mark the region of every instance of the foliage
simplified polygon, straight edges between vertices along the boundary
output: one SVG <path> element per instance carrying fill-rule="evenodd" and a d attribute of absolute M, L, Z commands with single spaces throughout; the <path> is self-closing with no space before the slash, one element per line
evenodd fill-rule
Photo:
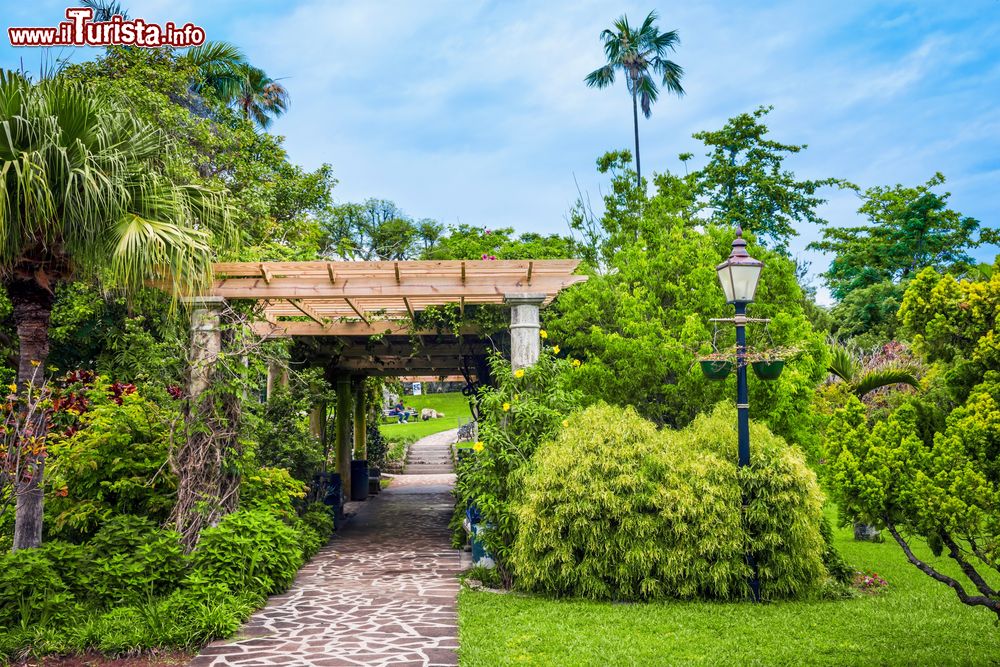
<path fill-rule="evenodd" d="M 915 364 L 895 358 L 886 359 L 887 355 L 875 355 L 866 358 L 850 348 L 834 341 L 830 345 L 831 350 L 829 372 L 848 384 L 852 393 L 861 398 L 875 391 L 896 385 L 906 385 L 914 388 L 919 387 L 918 370 Z"/>
<path fill-rule="evenodd" d="M 322 467 L 324 456 L 322 444 L 310 431 L 307 420 L 303 415 L 308 413 L 316 399 L 296 383 L 291 389 L 281 386 L 276 387 L 265 404 L 259 406 L 260 418 L 254 419 L 253 428 L 254 438 L 256 442 L 255 457 L 258 464 L 263 467 L 281 468 L 287 470 L 293 478 L 305 483 L 311 482 L 313 475 Z"/>
<path fill-rule="evenodd" d="M 560 259 L 578 257 L 578 250 L 573 240 L 556 234 L 544 235 L 533 232 L 524 232 L 517 235 L 513 228 L 488 229 L 464 224 L 449 226 L 448 233 L 440 238 L 436 244 L 424 250 L 421 256 L 426 259 L 451 260 L 458 259 L 476 260 L 487 259 L 498 260 L 531 259 Z"/>
<path fill-rule="evenodd" d="M 660 424 L 682 427 L 708 406 L 735 394 L 734 381 L 708 382 L 693 362 L 698 355 L 734 345 L 733 327 L 721 324 L 715 336 L 709 318 L 732 316 L 716 277 L 715 266 L 730 253 L 733 232 L 709 224 L 701 231 L 685 217 L 684 206 L 673 191 L 659 189 L 639 211 L 633 208 L 635 193 L 621 155 L 608 155 L 613 163 L 612 193 L 607 198 L 602 225 L 607 234 L 601 252 L 607 258 L 606 271 L 562 292 L 552 307 L 543 311 L 543 322 L 551 337 L 566 353 L 584 361 L 575 383 L 587 396 L 614 404 L 634 406 L 641 415 Z M 780 254 L 760 247 L 751 237 L 749 251 L 765 263 L 752 316 L 772 319 L 765 332 L 758 324 L 749 326 L 750 347 L 798 347 L 802 352 L 790 359 L 778 381 L 750 383 L 750 398 L 756 415 L 777 433 L 810 451 L 818 451 L 816 417 L 811 408 L 814 387 L 826 377 L 826 347 L 803 313 L 801 291 L 796 282 L 794 262 Z"/>
<path fill-rule="evenodd" d="M 889 281 L 883 281 L 872 285 L 851 290 L 833 306 L 830 312 L 832 317 L 833 331 L 839 339 L 849 341 L 860 348 L 867 349 L 898 338 L 900 323 L 897 316 L 906 286 Z"/>
<path fill-rule="evenodd" d="M 351 260 L 397 260 L 412 259 L 422 250 L 433 244 L 440 235 L 442 227 L 429 219 L 416 223 L 391 201 L 371 198 L 362 203 L 347 203 L 331 207 L 324 216 L 323 227 L 328 239 L 324 254 Z"/>
<path fill-rule="evenodd" d="M 53 564 L 38 549 L 26 549 L 4 554 L 0 559 L 0 627 L 30 627 L 35 624 L 44 624 L 69 620 L 74 609 L 74 600 Z"/>
<path fill-rule="evenodd" d="M 979 222 L 948 207 L 950 193 L 938 194 L 933 190 L 945 182 L 944 176 L 938 172 L 924 184 L 913 187 L 898 185 L 890 187 L 879 186 L 870 188 L 862 194 L 863 203 L 857 212 L 867 218 L 867 224 L 859 227 L 832 227 L 823 230 L 823 240 L 811 243 L 810 248 L 835 254 L 830 266 L 824 275 L 834 297 L 840 301 L 856 290 L 887 282 L 900 283 L 928 266 L 940 271 L 962 273 L 970 270 L 974 263 L 968 252 L 986 243 L 998 243 L 1000 236 L 994 229 L 981 229 Z"/>
<path fill-rule="evenodd" d="M 767 137 L 769 128 L 762 121 L 774 107 L 760 107 L 750 113 L 744 113 L 729 119 L 721 130 L 696 132 L 693 137 L 701 141 L 709 148 L 708 163 L 697 173 L 698 193 L 711 212 L 711 221 L 717 225 L 740 226 L 746 231 L 752 232 L 760 242 L 781 251 L 786 251 L 789 239 L 798 234 L 794 226 L 798 223 L 826 224 L 815 210 L 826 201 L 816 194 L 821 188 L 841 184 L 837 179 L 800 180 L 784 166 L 785 159 L 806 149 L 806 145 L 784 144 Z"/>
<path fill-rule="evenodd" d="M 490 363 L 496 386 L 483 388 L 480 395 L 479 437 L 483 445 L 476 454 L 459 462 L 456 489 L 457 498 L 456 515 L 459 521 L 469 506 L 474 505 L 491 528 L 484 535 L 484 542 L 492 553 L 508 584 L 512 581 L 509 563 L 510 553 L 518 527 L 516 508 L 520 501 L 522 474 L 538 446 L 552 437 L 560 429 L 565 415 L 582 404 L 583 396 L 571 387 L 577 369 L 570 360 L 558 358 L 547 346 L 534 366 L 512 372 L 510 364 L 498 355 L 491 358 Z"/>
<path fill-rule="evenodd" d="M 826 437 L 831 463 L 831 482 L 845 515 L 887 529 L 914 565 L 929 576 L 953 588 L 963 604 L 985 607 L 1000 615 L 1000 598 L 985 580 L 991 570 L 998 570 L 1000 547 L 1000 468 L 996 464 L 1000 446 L 1000 374 L 991 371 L 969 396 L 966 403 L 948 416 L 945 430 L 934 434 L 932 444 L 921 441 L 917 411 L 911 404 L 900 407 L 884 420 L 868 425 L 862 405 L 855 400 L 837 412 Z M 937 555 L 945 550 L 961 569 L 965 577 L 950 577 L 914 555 L 905 533 L 925 538 Z M 966 589 L 971 585 L 975 590 L 970 595 Z"/>
<path fill-rule="evenodd" d="M 158 523 L 166 520 L 173 502 L 176 481 L 166 465 L 170 422 L 179 414 L 168 404 L 162 407 L 137 392 L 116 399 L 109 389 L 106 379 L 98 378 L 97 384 L 87 393 L 90 408 L 80 416 L 76 432 L 70 437 L 56 440 L 50 449 L 49 484 L 60 493 L 51 494 L 46 506 L 50 535 L 78 539 L 87 537 L 112 516 L 123 514 L 145 516 Z"/>
<path fill-rule="evenodd" d="M 247 591 L 268 595 L 282 592 L 290 585 L 303 561 L 303 555 L 297 544 L 296 531 L 265 510 L 240 510 L 224 517 L 217 526 L 204 529 L 196 549 L 192 554 L 193 573 L 200 578 L 225 585 L 234 592 Z"/>
<path fill-rule="evenodd" d="M 291 519 L 295 514 L 295 509 L 306 496 L 306 485 L 302 481 L 295 479 L 287 469 L 278 467 L 261 467 L 248 470 L 241 478 L 240 495 L 240 506 L 246 509 L 263 510 L 285 519 Z"/>
<path fill-rule="evenodd" d="M 631 411 L 599 405 L 569 417 L 569 425 L 536 453 L 535 464 L 525 480 L 525 497 L 517 512 L 520 521 L 512 559 L 520 586 L 551 593 L 599 599 L 654 599 L 666 597 L 726 599 L 748 598 L 746 549 L 753 553 L 760 569 L 762 596 L 766 599 L 795 598 L 817 591 L 827 572 L 822 560 L 826 546 L 820 529 L 822 495 L 801 454 L 762 426 L 752 428 L 753 457 L 751 467 L 738 470 L 733 464 L 736 451 L 735 415 L 731 408 L 719 408 L 680 431 L 660 431 Z M 743 496 L 749 499 L 744 523 L 739 515 Z"/>

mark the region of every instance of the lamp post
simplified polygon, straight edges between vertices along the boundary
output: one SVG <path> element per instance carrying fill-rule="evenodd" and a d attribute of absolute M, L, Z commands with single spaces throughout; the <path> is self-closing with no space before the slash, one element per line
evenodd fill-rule
<path fill-rule="evenodd" d="M 742 237 L 742 229 L 738 227 L 731 253 L 727 259 L 715 268 L 727 300 L 735 306 L 735 316 L 732 320 L 736 328 L 737 418 L 738 436 L 738 468 L 749 466 L 750 458 L 749 415 L 746 352 L 746 307 L 753 301 L 764 262 L 753 258 L 746 252 L 746 242 Z M 757 566 L 752 554 L 748 552 L 745 560 L 753 572 L 749 583 L 754 601 L 760 601 L 759 576 Z M 742 502 L 744 514 L 749 501 L 744 494 Z"/>

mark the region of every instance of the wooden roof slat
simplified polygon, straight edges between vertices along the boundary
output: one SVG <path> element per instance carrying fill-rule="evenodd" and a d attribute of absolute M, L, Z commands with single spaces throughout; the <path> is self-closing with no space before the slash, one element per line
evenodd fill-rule
<path fill-rule="evenodd" d="M 365 323 L 369 323 L 369 320 L 365 316 L 349 298 L 344 298 L 345 301 L 359 318 Z"/>
<path fill-rule="evenodd" d="M 315 322 L 322 325 L 326 323 L 328 320 L 315 311 L 311 306 L 299 300 L 289 300 L 289 302 L 292 306 L 303 314 L 311 319 Z"/>

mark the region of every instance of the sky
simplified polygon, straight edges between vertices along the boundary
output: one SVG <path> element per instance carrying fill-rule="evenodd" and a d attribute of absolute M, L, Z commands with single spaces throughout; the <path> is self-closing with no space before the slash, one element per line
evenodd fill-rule
<path fill-rule="evenodd" d="M 597 204 L 607 181 L 595 172 L 595 159 L 605 151 L 632 146 L 631 102 L 622 81 L 606 91 L 587 88 L 582 78 L 604 62 L 599 33 L 624 12 L 635 22 L 656 9 L 661 30 L 678 30 L 681 42 L 672 59 L 684 67 L 685 97 L 662 96 L 649 119 L 639 119 L 643 172 L 684 171 L 677 154 L 706 152 L 691 133 L 721 127 L 728 118 L 766 104 L 775 106 L 767 121 L 775 140 L 809 146 L 786 163 L 801 178 L 840 177 L 862 186 L 922 183 L 939 170 L 947 176 L 952 207 L 990 227 L 1000 226 L 1000 0 L 961 0 L 957 2 L 747 1 L 666 2 L 395 0 L 277 2 L 180 0 L 124 0 L 131 17 L 156 22 L 194 23 L 205 29 L 209 39 L 231 41 L 291 92 L 291 109 L 271 127 L 285 138 L 290 159 L 308 169 L 330 162 L 339 182 L 334 192 L 337 202 L 390 198 L 412 217 L 522 231 L 568 233 L 566 214 L 581 191 Z M 49 26 L 63 19 L 65 2 L 0 0 L 5 26 Z M 820 213 L 834 225 L 860 224 L 857 195 L 832 189 Z M 830 258 L 804 248 L 820 235 L 815 227 L 803 224 L 791 246 L 794 255 L 812 262 L 813 275 L 826 269 Z M 38 69 L 39 49 L 16 49 L 0 41 L 0 67 Z M 92 59 L 100 49 L 79 48 L 68 54 L 74 60 Z M 991 262 L 997 247 L 978 250 L 977 258 Z M 830 298 L 816 277 L 822 303 Z"/>

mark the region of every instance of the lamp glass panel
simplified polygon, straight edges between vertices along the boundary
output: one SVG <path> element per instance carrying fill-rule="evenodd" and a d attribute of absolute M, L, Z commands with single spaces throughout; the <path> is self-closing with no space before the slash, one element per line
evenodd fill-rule
<path fill-rule="evenodd" d="M 725 294 L 727 302 L 733 302 L 733 288 L 732 275 L 730 272 L 730 266 L 727 264 L 717 268 L 717 272 L 720 284 Z"/>
<path fill-rule="evenodd" d="M 758 265 L 730 265 L 729 270 L 731 275 L 732 284 L 731 291 L 726 289 L 728 302 L 739 301 L 748 302 L 753 301 L 758 283 L 762 267 Z"/>

